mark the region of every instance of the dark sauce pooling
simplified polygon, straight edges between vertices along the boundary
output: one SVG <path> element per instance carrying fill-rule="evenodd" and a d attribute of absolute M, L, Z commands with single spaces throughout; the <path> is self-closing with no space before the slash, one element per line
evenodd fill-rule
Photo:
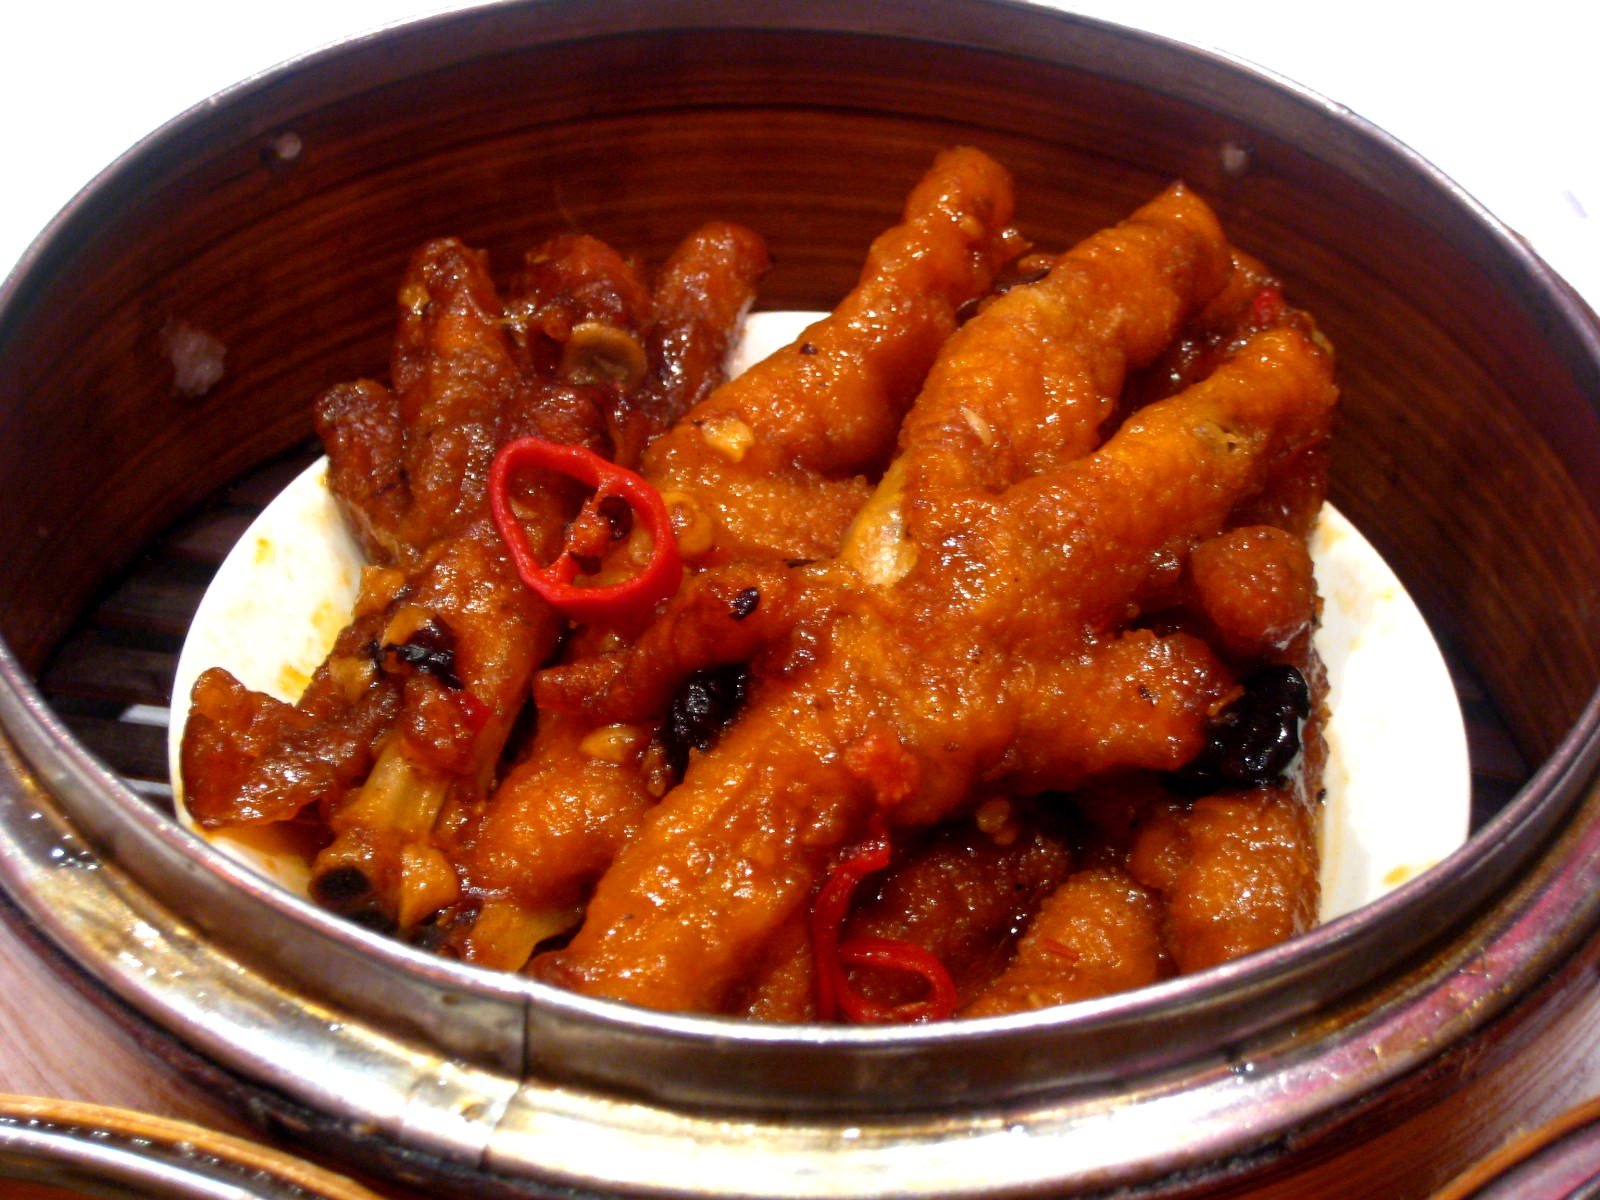
<path fill-rule="evenodd" d="M 1171 788 L 1185 795 L 1200 796 L 1220 791 L 1265 786 L 1279 782 L 1301 751 L 1301 724 L 1310 714 L 1310 690 L 1302 674 L 1293 666 L 1275 665 L 1259 669 L 1243 679 L 1244 694 L 1209 722 L 1207 746 L 1186 766 L 1168 777 Z"/>
<path fill-rule="evenodd" d="M 670 768 L 680 779 L 687 767 L 690 749 L 709 750 L 736 716 L 747 696 L 750 674 L 746 666 L 738 664 L 699 670 L 687 679 L 672 700 L 662 730 L 662 739 Z"/>

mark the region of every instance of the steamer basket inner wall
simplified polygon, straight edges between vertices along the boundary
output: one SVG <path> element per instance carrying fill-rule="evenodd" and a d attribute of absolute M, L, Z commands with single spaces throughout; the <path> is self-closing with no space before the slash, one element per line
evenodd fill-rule
<path fill-rule="evenodd" d="M 1210 107 L 1165 89 L 1161 53 L 1143 63 L 1109 31 L 1048 20 L 1039 53 L 1075 62 L 1111 61 L 1152 88 L 1023 55 L 866 34 L 740 29 L 646 32 L 547 45 L 534 16 L 459 22 L 463 46 L 495 49 L 393 80 L 403 65 L 429 61 L 420 36 L 315 59 L 213 110 L 192 113 L 76 206 L 41 245 L 0 313 L 0 544 L 8 587 L 0 628 L 27 668 L 36 670 L 93 595 L 161 529 L 246 470 L 308 436 L 310 399 L 328 383 L 384 370 L 396 282 L 408 255 L 425 237 L 456 233 L 506 266 L 546 231 L 573 226 L 655 258 L 698 221 L 715 215 L 748 222 L 770 237 L 778 264 L 764 293 L 766 307 L 825 306 L 849 284 L 864 249 L 937 148 L 963 140 L 983 146 L 1017 172 L 1026 232 L 1041 246 L 1063 246 L 1130 209 L 1178 176 L 1213 200 L 1236 241 L 1274 264 L 1339 347 L 1346 396 L 1334 496 L 1394 564 L 1443 634 L 1464 652 L 1534 763 L 1568 731 L 1600 678 L 1595 579 L 1600 579 L 1600 429 L 1593 347 L 1581 345 L 1535 276 L 1402 153 L 1378 141 L 1360 144 L 1316 105 L 1270 91 Z M 201 328 L 227 346 L 225 378 L 198 399 L 176 394 L 160 331 L 175 320 Z M 1223 146 L 1245 150 L 1248 170 L 1225 172 Z"/>

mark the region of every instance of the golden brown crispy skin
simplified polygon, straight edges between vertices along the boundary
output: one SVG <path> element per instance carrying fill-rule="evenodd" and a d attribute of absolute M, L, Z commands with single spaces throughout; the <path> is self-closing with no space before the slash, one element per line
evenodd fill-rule
<path fill-rule="evenodd" d="M 906 420 L 901 436 L 912 537 L 928 543 L 941 535 L 920 525 L 938 515 L 959 523 L 963 491 L 994 493 L 1026 477 L 1055 469 L 1094 448 L 1122 390 L 1128 369 L 1146 364 L 1167 346 L 1197 305 L 1213 297 L 1229 278 L 1230 252 L 1213 214 L 1189 189 L 1176 184 L 1116 226 L 1092 236 L 1058 259 L 1043 280 L 1011 290 L 959 331 L 930 374 L 925 391 Z"/>
<path fill-rule="evenodd" d="M 1060 343 L 1078 381 L 1037 401 L 1063 418 L 1051 429 L 1020 434 L 1014 462 L 1049 466 L 996 494 L 980 431 L 956 413 L 979 402 L 967 382 L 984 377 L 994 396 L 1040 397 L 1024 381 L 1041 371 L 1037 356 L 1002 370 L 974 330 L 1034 320 L 1038 308 L 1020 287 L 992 305 L 953 339 L 907 424 L 904 473 L 887 475 L 870 523 L 911 530 L 909 560 L 847 554 L 828 574 L 837 597 L 798 628 L 809 652 L 756 681 L 749 709 L 654 811 L 598 887 L 584 923 L 568 948 L 540 963 L 546 975 L 574 988 L 656 1007 L 716 1010 L 744 968 L 803 905 L 836 850 L 857 835 L 874 808 L 900 824 L 931 824 L 963 804 L 977 782 L 1004 783 L 1009 755 L 1030 761 L 1059 752 L 1021 741 L 1027 690 L 1041 663 L 1093 649 L 1181 567 L 1187 547 L 1220 531 L 1230 511 L 1261 485 L 1277 459 L 1324 435 L 1334 396 L 1326 355 L 1294 329 L 1272 329 L 1253 338 L 1207 380 L 1136 415 L 1103 448 L 1077 462 L 1062 430 L 1097 426 L 1108 414 L 1127 364 L 1155 354 L 1225 277 L 1172 264 L 1227 258 L 1222 243 L 1200 249 L 1190 204 L 1167 214 L 1151 205 L 1131 225 L 1126 253 L 1115 250 L 1117 231 L 1091 239 L 1084 270 L 1128 271 L 1127 294 L 1145 299 L 1087 345 Z M 1132 764 L 1116 753 L 1114 713 L 1099 713 L 1098 770 Z M 919 429 L 945 444 L 937 455 L 919 445 Z M 1050 769 L 1071 776 L 1071 764 L 1056 760 Z M 1165 238 L 1171 258 L 1150 249 Z M 983 411 L 1006 415 L 999 399 Z"/>
<path fill-rule="evenodd" d="M 410 502 L 399 524 L 399 559 L 413 558 L 441 539 L 453 535 L 484 512 L 487 473 L 496 446 L 500 417 L 522 379 L 505 331 L 505 309 L 483 256 L 448 238 L 425 245 L 414 258 L 400 292 L 400 316 L 391 370 L 405 442 L 402 458 Z"/>
<path fill-rule="evenodd" d="M 314 805 L 329 841 L 312 862 L 312 893 L 331 907 L 409 929 L 458 896 L 453 847 L 491 789 L 503 743 L 524 700 L 531 671 L 551 655 L 565 623 L 518 580 L 486 512 L 487 473 L 493 454 L 507 441 L 525 434 L 607 450 L 607 419 L 625 394 L 616 380 L 596 377 L 595 346 L 613 350 L 649 323 L 649 296 L 633 266 L 595 240 L 562 236 L 537 252 L 508 314 L 482 256 L 447 238 L 427 244 L 415 256 L 402 285 L 391 391 L 366 382 L 332 390 L 317 407 L 332 458 L 331 479 L 364 542 L 391 569 L 370 571 L 353 622 L 293 709 L 243 699 L 212 679 L 197 693 L 183 758 L 191 806 L 207 824 L 284 819 Z M 529 475 L 518 480 L 517 507 L 535 551 L 552 554 L 576 503 L 571 481 Z"/>
<path fill-rule="evenodd" d="M 1052 261 L 1032 256 L 990 291 L 1017 251 L 1007 174 L 976 150 L 941 154 L 837 311 L 737 382 L 717 387 L 731 332 L 768 261 L 749 230 L 713 223 L 687 238 L 654 279 L 596 238 L 564 233 L 532 253 L 503 304 L 480 256 L 446 239 L 423 248 L 405 280 L 391 389 L 367 380 L 329 390 L 317 407 L 337 490 L 373 559 L 351 624 L 297 706 L 253 696 L 221 672 L 202 677 L 185 752 L 202 821 L 288 820 L 309 795 L 328 842 L 313 864 L 314 894 L 477 964 L 533 973 L 582 992 L 653 1007 L 798 1022 L 819 1016 L 817 954 L 876 944 L 875 966 L 822 967 L 873 1013 L 917 1014 L 940 988 L 895 945 L 938 959 L 962 1014 L 992 1016 L 1119 991 L 1256 951 L 1310 925 L 1317 905 L 1316 822 L 1326 684 L 1311 645 L 1317 602 L 1304 536 L 1323 495 L 1334 391 L 1329 346 L 1263 265 L 1229 247 L 1211 211 L 1181 184 Z M 632 463 L 664 494 L 690 574 L 656 610 L 570 626 L 519 585 L 484 510 L 487 466 L 498 447 L 524 434 L 590 446 Z M 571 480 L 530 470 L 515 478 L 511 501 L 544 559 L 565 543 L 600 563 L 597 583 L 629 574 L 645 546 L 614 514 L 574 518 L 579 495 Z M 1269 700 L 1291 725 L 1302 675 L 1311 693 L 1297 770 L 1234 763 L 1239 714 Z M 508 770 L 500 761 L 530 677 L 566 633 L 561 662 L 536 675 L 537 715 Z M 848 911 L 812 902 L 855 873 L 885 835 L 894 859 L 855 891 Z"/>
<path fill-rule="evenodd" d="M 793 625 L 801 587 L 777 561 L 831 550 L 869 488 L 859 475 L 888 456 L 902 414 L 961 306 L 981 295 L 1015 250 L 1009 176 L 990 159 L 965 148 L 941 155 L 907 201 L 902 223 L 875 240 L 857 286 L 832 315 L 745 376 L 706 394 L 710 356 L 725 350 L 732 326 L 767 259 L 748 231 L 714 224 L 693 235 L 666 265 L 656 293 L 667 314 L 654 336 L 660 363 L 620 440 L 624 450 L 688 408 L 689 412 L 646 450 L 640 469 L 673 507 L 680 551 L 693 561 L 728 564 L 695 578 L 644 636 L 642 674 L 616 670 L 613 660 L 556 669 L 537 691 L 541 711 L 581 712 L 594 723 L 638 722 L 653 736 L 672 691 L 698 666 L 744 661 Z M 636 756 L 600 771 L 571 750 L 583 737 L 563 719 L 561 740 L 540 739 L 499 788 L 471 849 L 467 875 L 491 920 L 455 938 L 467 958 L 510 962 L 537 931 L 549 931 L 634 832 L 650 792 L 636 776 Z M 573 796 L 598 782 L 572 818 Z M 751 610 L 733 601 L 753 589 L 757 598 Z"/>
<path fill-rule="evenodd" d="M 724 380 L 723 366 L 742 317 L 754 302 L 756 285 L 771 265 L 765 242 L 749 229 L 727 222 L 710 222 L 688 236 L 663 263 L 653 290 L 654 319 L 649 336 L 649 372 L 618 431 L 616 461 L 632 466 L 646 445 L 677 422 L 690 409 L 704 401 Z"/>
<path fill-rule="evenodd" d="M 982 824 L 971 818 L 948 825 L 897 852 L 894 864 L 851 913 L 841 936 L 908 940 L 933 952 L 947 969 L 963 1002 L 987 988 L 1009 961 L 1019 935 L 1046 896 L 1066 878 L 1073 859 L 1063 839 L 1029 814 L 1015 815 L 1011 803 L 999 799 L 984 809 Z M 761 1020 L 799 1022 L 816 1019 L 813 950 L 805 920 L 775 936 L 772 954 L 737 991 L 727 1011 Z M 862 971 L 857 990 L 874 1001 L 891 1007 L 916 1001 L 925 985 L 902 971 Z"/>
<path fill-rule="evenodd" d="M 658 718 L 683 680 L 698 668 L 747 662 L 768 645 L 784 638 L 799 620 L 804 606 L 818 597 L 808 594 L 806 572 L 769 562 L 738 562 L 693 574 L 625 651 L 581 658 L 543 670 L 536 679 L 534 695 L 540 710 L 577 714 L 594 723 L 639 722 Z"/>
<path fill-rule="evenodd" d="M 1295 665 L 1305 679 L 1311 694 L 1311 712 L 1301 731 L 1302 753 L 1293 770 L 1279 781 L 1253 788 L 1221 791 L 1183 803 L 1174 801 L 1152 806 L 1133 834 L 1127 865 L 1131 875 L 1163 899 L 1163 938 L 1178 969 L 1187 973 L 1272 946 L 1315 925 L 1319 900 L 1318 837 L 1322 774 L 1328 748 L 1322 731 L 1326 720 L 1327 676 L 1313 649 L 1309 624 L 1287 644 L 1275 648 L 1268 660 Z"/>
<path fill-rule="evenodd" d="M 1007 777 L 1024 792 L 1073 789 L 1114 769 L 1174 770 L 1191 760 L 1202 747 L 1206 717 L 1236 689 L 1233 674 L 1201 638 L 1182 632 L 1161 636 L 1147 629 L 1137 629 L 1064 658 L 1029 656 L 1019 664 L 1011 687 L 1018 706 L 1018 734 L 1002 764 Z"/>
<path fill-rule="evenodd" d="M 329 459 L 329 487 L 339 501 L 347 524 L 360 543 L 369 562 L 387 564 L 397 557 L 400 520 L 410 502 L 402 456 L 406 440 L 396 397 L 386 386 L 368 379 L 334 386 L 319 396 L 314 407 L 314 424 Z"/>
<path fill-rule="evenodd" d="M 535 668 L 551 654 L 562 627 L 558 617 L 524 587 L 509 566 L 497 534 L 486 519 L 437 545 L 397 596 L 379 643 L 383 672 L 402 683 L 402 703 L 392 725 L 377 744 L 373 771 L 362 784 L 325 806 L 325 821 L 334 838 L 312 861 L 312 893 L 329 906 L 409 928 L 457 896 L 456 874 L 446 852 L 454 832 L 488 794 L 499 754 Z M 446 673 L 408 664 L 396 646 L 444 647 Z"/>
<path fill-rule="evenodd" d="M 1284 789 L 1259 789 L 1245 793 L 1202 797 L 1185 809 L 1173 808 L 1151 823 L 1141 835 L 1130 864 L 1134 875 L 1165 898 L 1164 937 L 1180 970 L 1190 973 L 1273 945 L 1314 925 L 1318 895 L 1314 808 Z"/>
<path fill-rule="evenodd" d="M 467 960 L 512 970 L 520 967 L 538 940 L 567 928 L 576 918 L 577 904 L 666 786 L 642 768 L 654 727 L 600 729 L 548 711 L 529 750 L 500 783 L 481 817 L 462 831 L 456 858 L 465 879 L 467 910 L 454 919 L 448 946 Z M 724 381 L 723 364 L 739 321 L 753 299 L 755 284 L 770 264 L 764 243 L 751 230 L 715 221 L 691 233 L 663 265 L 652 294 L 653 316 L 646 342 L 646 369 L 639 386 L 611 410 L 617 461 L 632 462 L 645 442 Z"/>
<path fill-rule="evenodd" d="M 544 716 L 527 755 L 500 786 L 476 830 L 463 861 L 476 912 L 470 925 L 452 940 L 456 951 L 464 960 L 503 970 L 519 970 L 540 941 L 576 925 L 587 891 L 633 834 L 659 794 L 641 760 L 649 750 L 648 730 L 625 726 L 592 728 L 560 713 Z"/>
<path fill-rule="evenodd" d="M 665 495 L 682 497 L 712 528 L 703 545 L 685 546 L 686 556 L 711 563 L 734 558 L 808 559 L 832 553 L 870 488 L 861 475 L 881 468 L 892 450 L 900 421 L 964 303 L 985 293 L 1001 266 L 1020 249 L 1010 225 L 1013 206 L 1011 182 L 1003 168 L 976 150 L 962 148 L 942 153 L 908 198 L 901 223 L 874 240 L 858 283 L 831 315 L 807 330 L 800 339 L 711 395 L 647 450 L 641 470 Z"/>
<path fill-rule="evenodd" d="M 1304 538 L 1272 525 L 1245 525 L 1230 530 L 1195 547 L 1187 564 L 1195 609 L 1204 614 L 1218 644 L 1239 661 L 1266 660 L 1282 653 L 1307 631 L 1316 613 L 1316 588 L 1311 557 Z"/>
<path fill-rule="evenodd" d="M 979 1017 L 1031 1010 L 1115 993 L 1154 983 L 1171 972 L 1162 938 L 1161 908 L 1154 896 L 1116 868 L 1096 867 L 1075 874 L 1043 903 L 1004 973 L 961 1010 L 962 1016 Z"/>

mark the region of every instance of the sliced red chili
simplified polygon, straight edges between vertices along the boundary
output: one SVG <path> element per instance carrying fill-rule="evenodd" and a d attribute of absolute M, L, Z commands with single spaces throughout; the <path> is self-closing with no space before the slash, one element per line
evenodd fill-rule
<path fill-rule="evenodd" d="M 835 1020 L 840 1012 L 839 992 L 849 986 L 838 957 L 839 934 L 857 888 L 865 877 L 888 867 L 892 849 L 886 833 L 878 823 L 861 844 L 856 847 L 835 866 L 818 891 L 811 913 L 812 939 L 815 964 L 818 1017 L 826 1021 Z"/>
<path fill-rule="evenodd" d="M 837 994 L 839 1009 L 854 1023 L 905 1023 L 946 1019 L 953 1015 L 957 1004 L 957 996 L 953 980 L 939 958 L 926 948 L 906 940 L 863 936 L 849 939 L 837 945 L 837 957 L 840 965 L 873 966 L 920 975 L 928 987 L 928 995 L 919 1001 L 892 1006 L 873 1000 L 846 986 L 840 987 Z"/>
<path fill-rule="evenodd" d="M 942 962 L 930 950 L 902 939 L 861 936 L 841 941 L 840 934 L 855 893 L 863 879 L 888 867 L 893 849 L 881 819 L 874 822 L 866 838 L 836 865 L 818 892 L 812 908 L 811 919 L 818 1017 L 827 1022 L 842 1016 L 855 1023 L 900 1023 L 946 1019 L 954 1014 L 957 998 L 954 983 Z M 872 966 L 920 975 L 928 985 L 928 996 L 917 1002 L 890 1006 L 863 995 L 851 985 L 846 966 Z"/>
<path fill-rule="evenodd" d="M 577 620 L 590 620 L 617 617 L 644 610 L 677 591 L 683 570 L 666 505 L 655 488 L 638 475 L 584 448 L 530 437 L 511 442 L 498 453 L 491 466 L 488 491 L 492 516 L 522 581 L 554 607 Z M 595 489 L 578 518 L 569 527 L 561 552 L 547 565 L 535 555 L 511 504 L 510 485 L 517 472 L 531 468 L 558 472 Z M 592 548 L 579 532 L 606 518 L 603 507 L 620 499 L 632 514 L 633 525 L 643 527 L 651 538 L 650 557 L 638 571 L 618 583 L 586 585 L 577 582 Z"/>

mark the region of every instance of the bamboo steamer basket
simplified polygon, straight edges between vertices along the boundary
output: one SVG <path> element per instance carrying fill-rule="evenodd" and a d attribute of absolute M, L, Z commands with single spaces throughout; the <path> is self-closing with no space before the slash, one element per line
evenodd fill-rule
<path fill-rule="evenodd" d="M 0 297 L 0 554 L 7 585 L 0 625 L 0 879 L 20 921 L 30 925 L 177 1057 L 360 1165 L 461 1194 L 911 1195 L 1043 1194 L 1200 1195 L 1420 1194 L 1482 1154 L 1513 1126 L 1552 1116 L 1595 1087 L 1592 972 L 1600 953 L 1600 740 L 1600 323 L 1524 245 L 1408 149 L 1329 102 L 1226 60 L 1102 24 L 997 0 L 628 1 L 606 5 L 510 3 L 428 20 L 318 53 L 227 91 L 141 143 L 88 188 L 33 245 Z M 183 632 L 184 607 L 129 603 L 125 590 L 244 478 L 306 443 L 310 397 L 331 381 L 383 370 L 399 269 L 421 239 L 449 231 L 505 260 L 555 226 L 582 228 L 653 258 L 710 215 L 755 225 L 776 250 L 764 307 L 825 308 L 937 148 L 977 143 L 1016 172 L 1028 234 L 1064 246 L 1182 177 L 1212 200 L 1235 241 L 1272 262 L 1339 347 L 1344 394 L 1332 497 L 1394 565 L 1447 647 L 1496 734 L 1474 739 L 1476 834 L 1459 853 L 1377 902 L 1276 950 L 1128 995 L 1007 1019 L 895 1030 L 763 1028 L 634 1011 L 436 960 L 317 912 L 216 854 L 133 787 L 66 661 L 97 621 L 137 625 L 156 652 Z M 175 391 L 161 336 L 176 321 L 193 323 L 226 346 L 225 376 L 200 398 Z M 1456 1091 L 1478 1106 L 1470 1122 L 1429 1118 Z"/>
<path fill-rule="evenodd" d="M 350 1180 L 264 1146 L 195 1125 L 116 1108 L 30 1096 L 0 1095 L 0 1176 L 6 1196 L 18 1200 L 220 1200 L 382 1200 L 376 1194 Z"/>

